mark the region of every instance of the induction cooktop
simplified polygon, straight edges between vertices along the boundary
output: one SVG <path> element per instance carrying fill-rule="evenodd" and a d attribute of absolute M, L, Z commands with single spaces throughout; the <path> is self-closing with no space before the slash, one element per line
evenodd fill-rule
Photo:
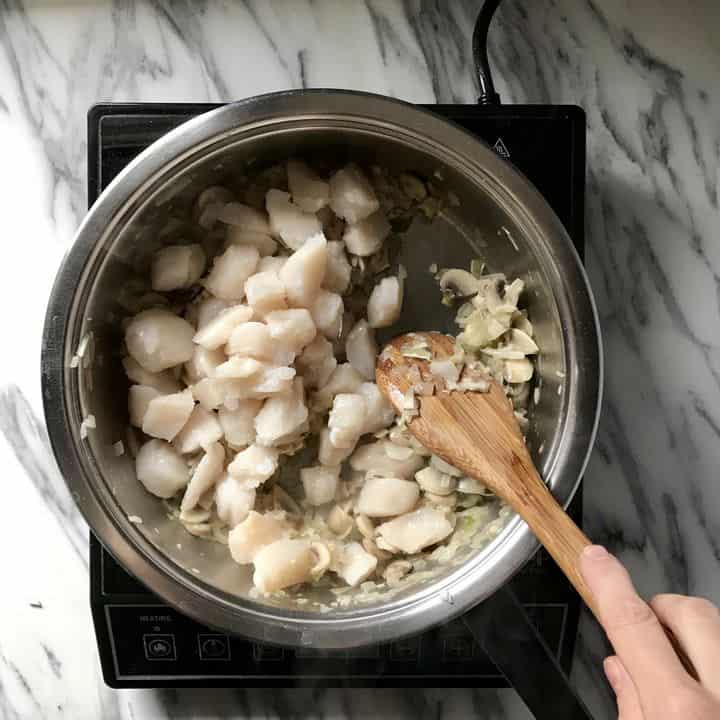
<path fill-rule="evenodd" d="M 91 536 L 91 605 L 105 683 L 116 688 L 184 686 L 306 686 L 515 687 L 538 718 L 588 717 L 566 682 L 573 654 L 579 611 L 579 598 L 549 556 L 542 549 L 503 589 L 464 616 L 421 635 L 386 644 L 343 651 L 322 651 L 269 646 L 198 624 L 152 594 L 132 576 Z M 582 258 L 585 173 L 585 115 L 576 106 L 528 106 L 433 105 L 427 107 L 477 135 L 528 177 L 559 215 Z M 92 107 L 88 116 L 88 197 L 90 206 L 113 178 L 135 156 L 163 134 L 189 119 L 218 106 L 210 104 L 142 104 L 103 104 Z M 571 516 L 581 521 L 582 494 L 579 490 L 570 507 Z"/>

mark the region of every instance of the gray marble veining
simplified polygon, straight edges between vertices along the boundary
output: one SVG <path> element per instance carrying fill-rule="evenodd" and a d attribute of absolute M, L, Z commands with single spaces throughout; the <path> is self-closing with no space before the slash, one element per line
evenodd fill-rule
<path fill-rule="evenodd" d="M 38 359 L 45 302 L 57 266 L 85 209 L 85 111 L 94 101 L 105 100 L 228 100 L 291 87 L 344 87 L 385 93 L 416 102 L 472 102 L 477 93 L 470 52 L 470 36 L 477 3 L 382 0 L 215 2 L 29 2 L 0 4 L 0 195 L 4 199 L 0 225 L 9 262 L 1 286 L 5 353 L 0 353 L 0 452 L 14 509 L 0 526 L 0 554 L 6 578 L 0 608 L 0 717 L 145 718 L 186 717 L 436 717 L 521 718 L 529 716 L 513 691 L 139 691 L 116 693 L 102 687 L 87 606 L 86 532 L 50 456 L 42 420 Z M 505 102 L 576 103 L 586 108 L 588 129 L 587 268 L 597 298 L 605 340 L 606 400 L 598 441 L 585 482 L 585 524 L 589 535 L 619 553 L 645 594 L 671 589 L 720 599 L 720 307 L 719 168 L 720 164 L 719 5 L 711 0 L 670 4 L 659 0 L 505 0 L 493 24 L 489 47 L 498 89 Z M 583 618 L 573 679 L 599 718 L 615 716 L 599 667 L 607 647 L 592 620 Z"/>

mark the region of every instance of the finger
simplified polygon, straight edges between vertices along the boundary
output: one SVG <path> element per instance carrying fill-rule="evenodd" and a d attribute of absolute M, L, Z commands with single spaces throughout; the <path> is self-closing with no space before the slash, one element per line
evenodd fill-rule
<path fill-rule="evenodd" d="M 643 714 L 637 690 L 630 676 L 618 656 L 609 656 L 603 663 L 605 674 L 615 694 L 618 708 L 618 720 L 643 720 Z"/>
<path fill-rule="evenodd" d="M 681 646 L 695 667 L 702 685 L 720 699 L 720 670 L 718 666 L 720 651 L 720 610 L 711 602 L 703 598 L 669 594 L 662 594 L 653 598 L 650 603 L 651 608 L 660 621 L 672 631 Z"/>
<path fill-rule="evenodd" d="M 664 683 L 676 683 L 688 678 L 657 618 L 648 605 L 637 594 L 627 572 L 618 560 L 600 546 L 588 546 L 583 552 L 581 558 L 581 571 L 596 600 L 599 618 L 618 656 L 634 682 L 644 706 L 655 698 L 646 695 L 652 692 L 652 688 L 662 687 Z"/>

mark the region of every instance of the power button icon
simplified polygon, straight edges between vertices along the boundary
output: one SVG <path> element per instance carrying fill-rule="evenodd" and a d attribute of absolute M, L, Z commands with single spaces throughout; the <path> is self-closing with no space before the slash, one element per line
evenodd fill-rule
<path fill-rule="evenodd" d="M 143 642 L 146 660 L 176 660 L 176 651 L 174 634 L 144 634 Z"/>
<path fill-rule="evenodd" d="M 230 645 L 228 636 L 217 634 L 198 634 L 198 639 L 199 655 L 201 660 L 230 660 Z"/>

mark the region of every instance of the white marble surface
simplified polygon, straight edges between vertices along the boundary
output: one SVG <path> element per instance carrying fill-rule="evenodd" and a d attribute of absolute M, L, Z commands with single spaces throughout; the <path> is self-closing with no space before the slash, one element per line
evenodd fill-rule
<path fill-rule="evenodd" d="M 39 349 L 46 298 L 57 267 L 85 208 L 85 112 L 97 100 L 216 101 L 286 88 L 332 86 L 375 91 L 419 102 L 472 102 L 476 94 L 469 44 L 476 2 L 305 1 L 211 2 L 124 2 L 42 0 L 2 4 L 0 16 L 0 235 L 6 255 L 0 286 L 3 351 L 0 356 L 0 456 L 5 488 L 0 544 L 3 581 L 0 597 L 0 718 L 331 717 L 432 717 L 527 718 L 528 713 L 513 691 L 263 691 L 112 692 L 102 685 L 88 610 L 86 532 L 49 454 L 41 419 Z M 718 216 L 720 133 L 719 46 L 720 6 L 713 0 L 668 3 L 663 0 L 506 0 L 493 27 L 490 52 L 504 101 L 578 103 L 588 111 L 588 267 L 605 335 L 607 398 L 598 442 L 586 477 L 585 518 L 589 535 L 619 552 L 645 594 L 668 589 L 720 598 L 720 255 Z M 598 667 L 605 647 L 592 622 L 584 617 L 573 677 L 582 695 L 601 719 L 615 715 Z"/>

